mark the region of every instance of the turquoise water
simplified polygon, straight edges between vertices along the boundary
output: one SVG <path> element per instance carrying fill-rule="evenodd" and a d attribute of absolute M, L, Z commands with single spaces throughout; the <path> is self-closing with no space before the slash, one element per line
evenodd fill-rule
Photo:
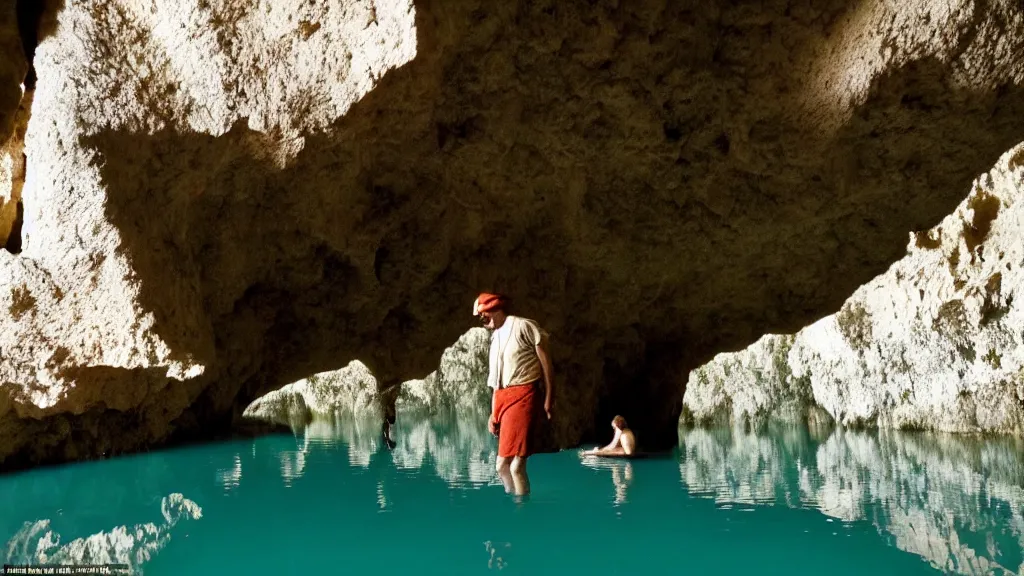
<path fill-rule="evenodd" d="M 7 562 L 128 561 L 145 575 L 198 574 L 479 574 L 493 571 L 508 574 L 738 574 L 1024 574 L 1024 460 L 1019 442 L 1008 439 L 977 441 L 940 435 L 852 432 L 813 435 L 805 429 L 784 428 L 756 435 L 709 429 L 681 432 L 680 449 L 663 458 L 630 462 L 582 460 L 576 451 L 534 456 L 528 465 L 534 494 L 522 503 L 504 493 L 493 472 L 494 442 L 479 421 L 417 420 L 400 416 L 393 452 L 380 443 L 377 423 L 348 420 L 317 424 L 302 433 L 197 446 L 0 476 L 0 530 Z"/>

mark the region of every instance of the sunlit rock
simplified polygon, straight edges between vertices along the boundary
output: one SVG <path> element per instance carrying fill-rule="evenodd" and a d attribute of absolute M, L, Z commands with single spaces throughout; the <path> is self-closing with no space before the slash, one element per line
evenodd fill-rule
<path fill-rule="evenodd" d="M 454 345 L 445 350 L 441 357 L 439 367 L 426 378 L 403 383 L 398 400 L 399 410 L 421 410 L 431 413 L 447 412 L 472 413 L 489 412 L 491 407 L 491 389 L 487 386 L 488 360 L 490 345 L 490 333 L 482 328 L 474 328 L 459 338 Z"/>
<path fill-rule="evenodd" d="M 289 425 L 302 425 L 314 418 L 332 418 L 338 413 L 380 415 L 380 406 L 376 380 L 362 363 L 355 361 L 344 368 L 335 371 L 320 373 L 270 392 L 251 403 L 244 412 L 243 416 Z"/>
<path fill-rule="evenodd" d="M 1024 149 L 1021 145 L 1003 156 L 992 171 L 979 177 L 961 205 L 934 228 L 910 235 L 906 256 L 874 280 L 857 290 L 836 315 L 826 317 L 792 336 L 766 336 L 742 352 L 718 355 L 712 362 L 690 373 L 684 404 L 699 421 L 721 413 L 736 420 L 751 416 L 785 412 L 794 401 L 800 406 L 820 406 L 841 424 L 875 424 L 886 427 L 968 432 L 985 431 L 1024 434 L 1024 278 Z"/>
<path fill-rule="evenodd" d="M 767 335 L 743 352 L 719 355 L 711 362 L 690 372 L 684 399 L 683 423 L 731 423 L 760 426 L 770 419 L 788 422 L 806 422 L 826 424 L 832 419 L 815 405 L 809 377 L 796 377 L 788 366 L 788 356 L 795 339 L 789 335 Z"/>

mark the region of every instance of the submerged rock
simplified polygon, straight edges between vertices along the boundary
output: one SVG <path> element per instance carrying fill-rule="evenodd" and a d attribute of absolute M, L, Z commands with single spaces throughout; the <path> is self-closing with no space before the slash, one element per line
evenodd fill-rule
<path fill-rule="evenodd" d="M 752 416 L 779 415 L 793 405 L 821 408 L 843 425 L 874 424 L 886 427 L 967 432 L 985 431 L 1024 434 L 1024 145 L 1005 153 L 993 170 L 977 179 L 967 199 L 935 228 L 910 235 L 906 256 L 884 273 L 855 292 L 836 315 L 828 316 L 793 335 L 768 335 L 741 352 L 718 355 L 712 362 L 690 373 L 683 404 L 695 420 L 709 420 L 720 414 L 737 421 Z"/>

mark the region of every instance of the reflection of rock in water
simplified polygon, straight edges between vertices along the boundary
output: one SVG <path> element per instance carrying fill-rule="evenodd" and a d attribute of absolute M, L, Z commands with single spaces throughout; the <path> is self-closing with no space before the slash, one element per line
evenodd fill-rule
<path fill-rule="evenodd" d="M 718 501 L 816 507 L 827 515 L 847 521 L 870 520 L 882 534 L 891 534 L 898 548 L 920 556 L 940 570 L 963 574 L 1024 573 L 1021 551 L 1024 547 L 1024 462 L 1019 439 L 1002 439 L 982 443 L 955 436 L 885 432 L 877 433 L 838 431 L 821 444 L 796 427 L 783 433 L 762 437 L 728 431 L 690 430 L 681 435 L 682 458 L 680 468 L 683 483 L 696 495 L 704 493 Z"/>
<path fill-rule="evenodd" d="M 445 414 L 403 413 L 397 421 L 393 434 L 396 444 L 389 457 L 399 469 L 421 469 L 427 464 L 431 465 L 438 476 L 453 486 L 499 483 L 494 469 L 497 441 L 487 432 L 486 419 Z M 327 417 L 318 417 L 301 429 L 296 429 L 297 450 L 280 452 L 282 476 L 287 484 L 304 474 L 308 453 L 319 447 L 346 445 L 350 465 L 367 468 L 374 454 L 385 449 L 378 419 L 373 416 L 336 412 Z"/>
<path fill-rule="evenodd" d="M 384 447 L 380 432 L 380 419 L 373 414 L 356 414 L 348 412 L 335 412 L 325 417 L 316 418 L 306 426 L 300 439 L 301 451 L 308 451 L 310 446 L 335 444 L 340 441 L 347 446 L 350 465 L 364 468 L 368 466 L 372 455 Z"/>
<path fill-rule="evenodd" d="M 443 414 L 428 418 L 414 418 L 406 415 L 400 418 L 396 435 L 397 446 L 393 452 L 394 463 L 401 468 L 419 469 L 427 462 L 432 464 L 438 476 L 453 486 L 469 484 L 500 484 L 493 466 L 498 452 L 496 440 L 487 432 L 486 418 L 468 418 Z"/>
<path fill-rule="evenodd" d="M 141 565 L 151 559 L 170 539 L 170 531 L 181 518 L 198 519 L 202 517 L 202 509 L 194 502 L 185 498 L 182 494 L 174 493 L 162 499 L 161 510 L 165 521 L 159 526 L 153 523 L 137 524 L 130 528 L 122 526 L 61 545 L 61 537 L 50 528 L 50 520 L 46 519 L 25 523 L 23 528 L 8 542 L 5 562 L 9 564 L 128 564 L 135 573 L 141 573 Z"/>
<path fill-rule="evenodd" d="M 242 476 L 242 462 L 240 454 L 235 453 L 232 466 L 229 468 L 221 468 L 217 470 L 217 481 L 219 485 L 223 487 L 225 491 L 229 491 L 239 486 Z"/>
<path fill-rule="evenodd" d="M 383 444 L 380 434 L 380 420 L 373 415 L 361 414 L 357 415 L 344 411 L 335 411 L 328 414 L 318 416 L 303 426 L 294 428 L 297 446 L 295 450 L 284 450 L 279 453 L 281 474 L 286 486 L 290 486 L 295 479 L 301 478 L 305 472 L 307 456 L 310 451 L 320 447 L 330 447 L 339 444 L 347 445 L 349 463 L 353 466 L 365 468 L 369 466 L 371 456 L 379 450 Z"/>

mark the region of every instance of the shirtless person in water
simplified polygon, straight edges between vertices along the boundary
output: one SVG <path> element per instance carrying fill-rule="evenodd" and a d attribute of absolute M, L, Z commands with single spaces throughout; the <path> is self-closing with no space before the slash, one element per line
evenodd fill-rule
<path fill-rule="evenodd" d="M 606 446 L 602 448 L 597 448 L 583 452 L 584 455 L 603 456 L 629 456 L 635 454 L 636 450 L 636 442 L 634 434 L 627 426 L 625 419 L 621 416 L 615 416 L 612 422 L 612 426 L 615 431 L 612 441 Z"/>

